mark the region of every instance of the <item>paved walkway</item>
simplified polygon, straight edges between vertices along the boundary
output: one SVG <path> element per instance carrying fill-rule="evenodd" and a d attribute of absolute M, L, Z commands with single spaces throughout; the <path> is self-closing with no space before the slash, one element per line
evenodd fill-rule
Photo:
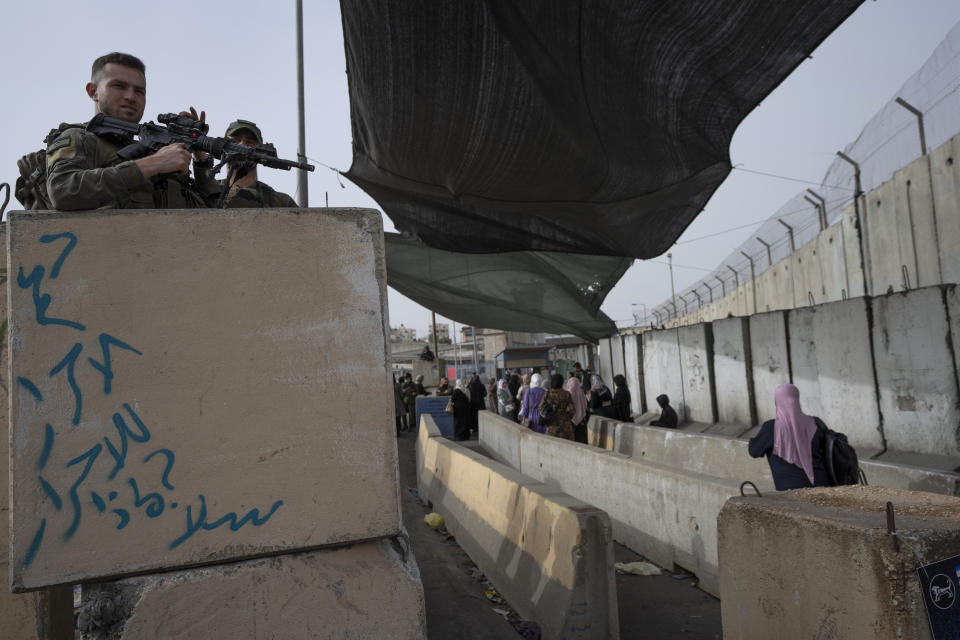
<path fill-rule="evenodd" d="M 415 497 L 416 483 L 415 434 L 402 432 L 398 441 L 403 517 L 420 570 L 425 592 L 429 640 L 448 640 L 452 638 L 508 639 L 520 637 L 509 622 L 493 609 L 503 607 L 489 601 L 484 594 L 486 586 L 475 577 L 479 571 L 454 540 L 428 527 L 422 519 L 430 511 Z M 720 601 L 697 588 L 695 576 L 681 572 L 674 575 L 650 576 L 617 575 L 618 604 L 620 619 L 620 635 L 623 640 L 680 638 L 692 640 L 713 640 L 721 638 Z M 617 544 L 614 558 L 619 562 L 632 562 L 642 557 Z"/>

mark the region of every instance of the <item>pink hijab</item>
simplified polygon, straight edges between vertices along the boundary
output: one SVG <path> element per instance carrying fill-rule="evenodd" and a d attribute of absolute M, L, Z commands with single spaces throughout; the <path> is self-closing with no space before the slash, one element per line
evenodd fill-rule
<path fill-rule="evenodd" d="M 564 388 L 571 394 L 575 411 L 572 417 L 572 422 L 575 426 L 582 421 L 586 413 L 586 399 L 579 381 L 574 377 L 568 379 Z"/>
<path fill-rule="evenodd" d="M 812 485 L 814 484 L 814 478 L 811 449 L 811 442 L 817 428 L 814 419 L 801 412 L 798 389 L 792 384 L 781 384 L 775 390 L 774 398 L 776 409 L 776 417 L 774 425 L 774 438 L 773 453 L 788 462 L 802 468 Z"/>

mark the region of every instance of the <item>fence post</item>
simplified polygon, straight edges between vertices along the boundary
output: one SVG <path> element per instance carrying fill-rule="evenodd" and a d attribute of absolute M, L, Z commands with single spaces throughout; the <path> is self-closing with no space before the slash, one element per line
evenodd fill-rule
<path fill-rule="evenodd" d="M 788 229 L 789 239 L 790 239 L 791 253 L 796 251 L 794 234 L 794 230 L 792 226 L 788 224 L 781 219 L 778 219 L 778 222 Z"/>
<path fill-rule="evenodd" d="M 768 258 L 768 267 L 772 267 L 772 260 L 771 245 L 759 237 L 756 237 L 756 240 L 762 244 L 766 249 L 767 254 Z"/>
<path fill-rule="evenodd" d="M 756 314 L 757 312 L 757 299 L 756 278 L 755 274 L 754 261 L 752 257 L 744 251 L 739 252 L 749 260 L 753 297 L 753 313 Z"/>
<path fill-rule="evenodd" d="M 859 164 L 839 150 L 836 155 L 854 167 L 855 188 L 854 199 L 854 204 L 858 241 L 860 253 L 860 263 L 863 280 L 864 296 L 868 296 L 870 291 L 866 262 L 865 242 L 862 221 L 859 204 L 860 199 L 863 195 L 861 179 L 861 173 Z"/>

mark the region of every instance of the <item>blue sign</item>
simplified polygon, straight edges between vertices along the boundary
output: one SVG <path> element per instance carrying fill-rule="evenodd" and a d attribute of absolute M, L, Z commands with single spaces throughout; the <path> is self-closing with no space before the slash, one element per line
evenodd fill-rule
<path fill-rule="evenodd" d="M 960 555 L 923 566 L 917 570 L 934 640 L 960 640 Z"/>
<path fill-rule="evenodd" d="M 452 437 L 454 434 L 454 426 L 453 415 L 445 412 L 445 408 L 450 399 L 450 396 L 442 396 L 438 397 L 426 396 L 420 396 L 416 398 L 416 416 L 417 424 L 419 427 L 421 414 L 428 414 L 432 416 L 438 428 L 442 434 L 447 437 Z"/>

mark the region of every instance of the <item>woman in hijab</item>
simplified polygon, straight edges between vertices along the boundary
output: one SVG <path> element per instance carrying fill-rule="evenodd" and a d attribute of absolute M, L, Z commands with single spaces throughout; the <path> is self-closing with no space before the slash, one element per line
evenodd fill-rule
<path fill-rule="evenodd" d="M 498 411 L 498 396 L 497 392 L 499 384 L 495 376 L 491 376 L 486 385 L 487 397 L 486 405 L 488 409 L 496 414 Z"/>
<path fill-rule="evenodd" d="M 611 393 L 598 374 L 591 375 L 591 386 L 588 397 L 588 406 L 591 413 L 609 418 L 614 418 L 613 401 Z"/>
<path fill-rule="evenodd" d="M 497 402 L 498 412 L 501 417 L 512 419 L 514 408 L 513 398 L 509 390 L 507 378 L 499 380 L 497 391 Z"/>
<path fill-rule="evenodd" d="M 573 425 L 574 436 L 574 440 L 578 442 L 587 443 L 587 431 L 586 427 L 587 417 L 587 401 L 582 389 L 582 385 L 572 372 L 567 381 L 565 388 L 571 397 L 574 408 L 574 412 L 571 421 Z"/>
<path fill-rule="evenodd" d="M 783 490 L 819 486 L 830 486 L 824 458 L 824 423 L 818 418 L 801 413 L 798 388 L 790 384 L 782 384 L 775 389 L 774 398 L 776 409 L 776 419 L 765 422 L 756 436 L 749 441 L 749 454 L 756 458 L 766 455 L 777 491 Z"/>
<path fill-rule="evenodd" d="M 537 432 L 542 433 L 546 430 L 539 423 L 539 411 L 538 407 L 546 392 L 541 386 L 541 378 L 540 374 L 532 374 L 530 381 L 530 386 L 523 395 L 523 401 L 521 411 L 521 415 L 524 419 L 524 423 Z"/>
<path fill-rule="evenodd" d="M 571 394 L 563 388 L 563 378 L 561 374 L 553 374 L 550 379 L 550 387 L 539 404 L 538 411 L 549 405 L 553 406 L 552 416 L 545 421 L 544 426 L 546 435 L 572 440 L 574 439 L 573 423 L 571 421 L 575 408 Z"/>
<path fill-rule="evenodd" d="M 469 391 L 464 384 L 462 379 L 456 379 L 455 384 L 455 388 L 451 397 L 451 401 L 454 409 L 454 436 L 456 440 L 468 440 L 470 434 L 472 409 L 470 405 L 470 400 Z"/>
<path fill-rule="evenodd" d="M 631 406 L 631 397 L 625 376 L 621 374 L 614 375 L 615 391 L 613 398 L 613 408 L 614 418 L 621 422 L 630 422 L 632 418 Z"/>
<path fill-rule="evenodd" d="M 486 388 L 477 373 L 473 373 L 470 382 L 466 385 L 469 392 L 470 406 L 471 406 L 470 429 L 478 432 L 478 412 L 486 408 L 485 400 L 486 394 Z"/>
<path fill-rule="evenodd" d="M 529 373 L 522 375 L 521 385 L 517 393 L 518 412 L 517 416 L 518 422 L 523 422 L 524 418 L 524 414 L 522 409 L 523 405 L 523 400 L 525 392 L 529 389 L 530 385 L 531 375 Z"/>

